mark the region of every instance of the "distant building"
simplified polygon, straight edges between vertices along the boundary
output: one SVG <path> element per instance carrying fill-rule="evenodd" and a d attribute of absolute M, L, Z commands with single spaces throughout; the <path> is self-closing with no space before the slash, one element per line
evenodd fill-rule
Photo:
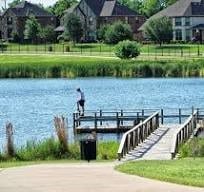
<path fill-rule="evenodd" d="M 204 41 L 204 0 L 178 0 L 177 2 L 163 10 L 154 15 L 146 21 L 144 25 L 139 29 L 144 30 L 145 25 L 148 25 L 149 20 L 155 18 L 166 16 L 170 18 L 171 18 L 173 26 L 173 40 L 176 41 L 190 41 L 194 39 L 196 39 L 200 41 Z"/>
<path fill-rule="evenodd" d="M 13 34 L 15 34 L 21 39 L 25 38 L 24 37 L 24 33 L 26 20 L 30 17 L 28 16 L 34 15 L 38 22 L 43 26 L 52 25 L 50 26 L 56 27 L 56 17 L 52 14 L 45 10 L 41 7 L 37 5 L 30 3 L 26 1 L 24 1 L 12 8 L 8 8 L 1 16 L 0 23 L 0 32 L 1 38 L 5 39 L 6 40 L 10 40 L 13 38 Z"/>
<path fill-rule="evenodd" d="M 145 17 L 130 9 L 128 7 L 121 4 L 115 0 L 81 0 L 80 2 L 69 9 L 65 11 L 65 14 L 73 13 L 79 16 L 84 28 L 84 35 L 83 40 L 88 41 L 95 41 L 97 38 L 97 34 L 96 36 L 97 31 L 100 27 L 101 26 L 105 24 L 110 24 L 117 21 L 121 21 L 127 23 L 131 26 L 133 33 L 134 38 L 136 39 L 140 39 L 142 38 L 142 34 L 138 30 L 138 29 L 145 21 Z M 61 34 L 64 30 L 63 21 L 63 17 L 62 19 L 61 24 L 62 25 L 57 28 L 56 29 L 57 32 L 61 32 Z"/>

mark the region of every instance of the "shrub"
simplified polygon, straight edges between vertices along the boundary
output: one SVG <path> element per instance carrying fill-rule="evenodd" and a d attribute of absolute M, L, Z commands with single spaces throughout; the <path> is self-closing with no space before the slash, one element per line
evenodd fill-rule
<path fill-rule="evenodd" d="M 105 35 L 107 30 L 109 26 L 110 25 L 103 25 L 103 27 L 102 25 L 98 31 L 97 29 L 97 39 L 100 41 L 105 41 Z"/>
<path fill-rule="evenodd" d="M 132 40 L 133 36 L 131 35 L 133 34 L 129 24 L 126 24 L 121 22 L 117 22 L 112 25 L 109 25 L 106 30 L 105 35 L 105 42 L 109 44 L 116 44 L 121 41 L 126 40 Z"/>
<path fill-rule="evenodd" d="M 140 52 L 140 49 L 138 44 L 132 41 L 126 40 L 125 41 L 119 42 L 117 46 L 116 45 L 115 54 L 116 56 L 122 59 L 129 59 L 134 58 L 138 56 L 139 56 Z"/>
<path fill-rule="evenodd" d="M 180 150 L 179 153 L 180 153 L 180 157 L 204 157 L 204 139 L 202 138 L 195 138 L 193 139 L 189 142 L 183 145 Z"/>

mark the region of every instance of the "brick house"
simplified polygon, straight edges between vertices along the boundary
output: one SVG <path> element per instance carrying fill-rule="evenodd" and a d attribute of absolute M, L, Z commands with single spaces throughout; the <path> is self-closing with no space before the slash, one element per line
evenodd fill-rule
<path fill-rule="evenodd" d="M 134 39 L 141 39 L 142 37 L 142 33 L 138 31 L 138 29 L 145 21 L 145 17 L 130 9 L 128 7 L 121 4 L 115 0 L 81 0 L 80 2 L 69 9 L 65 11 L 65 14 L 73 13 L 77 15 L 80 19 L 83 25 L 84 31 L 84 35 L 83 40 L 88 41 L 95 41 L 97 38 L 97 34 L 96 36 L 97 31 L 100 27 L 101 26 L 105 24 L 112 24 L 113 22 L 120 21 L 127 23 L 131 26 L 133 33 Z M 57 28 L 56 29 L 57 32 L 62 32 L 64 31 L 63 22 L 63 17 L 62 19 L 61 24 L 62 25 Z"/>
<path fill-rule="evenodd" d="M 28 19 L 30 15 L 34 15 L 38 22 L 43 26 L 52 25 L 50 26 L 56 27 L 56 17 L 42 8 L 35 4 L 30 3 L 26 1 L 24 1 L 12 8 L 8 8 L 1 16 L 0 23 L 0 30 L 1 38 L 7 40 L 12 40 L 14 34 L 18 35 L 18 36 L 21 40 L 24 39 L 24 33 L 26 20 Z"/>
<path fill-rule="evenodd" d="M 172 21 L 173 31 L 173 40 L 176 41 L 190 41 L 196 38 L 200 41 L 204 41 L 204 0 L 178 0 L 177 2 L 163 10 L 154 15 L 148 19 L 140 29 L 144 30 L 145 25 L 147 25 L 150 19 L 157 18 L 164 16 L 165 16 L 169 17 Z"/>

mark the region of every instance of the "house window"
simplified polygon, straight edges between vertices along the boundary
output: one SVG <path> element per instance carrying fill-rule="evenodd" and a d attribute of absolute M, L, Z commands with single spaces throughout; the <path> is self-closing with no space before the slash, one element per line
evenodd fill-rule
<path fill-rule="evenodd" d="M 186 41 L 190 41 L 191 39 L 191 33 L 190 29 L 187 29 L 186 32 Z"/>
<path fill-rule="evenodd" d="M 89 20 L 89 25 L 93 25 L 93 17 L 90 17 Z"/>
<path fill-rule="evenodd" d="M 176 40 L 182 40 L 182 30 L 181 29 L 177 29 L 176 31 L 175 29 Z"/>
<path fill-rule="evenodd" d="M 7 31 L 7 36 L 8 38 L 12 38 L 12 29 L 10 27 Z"/>
<path fill-rule="evenodd" d="M 185 20 L 185 26 L 190 26 L 190 17 L 186 17 Z"/>
<path fill-rule="evenodd" d="M 182 26 L 182 21 L 181 17 L 177 17 L 176 19 L 175 17 L 175 26 Z"/>
<path fill-rule="evenodd" d="M 11 17 L 8 17 L 7 20 L 7 24 L 10 25 L 14 22 L 13 21 Z"/>

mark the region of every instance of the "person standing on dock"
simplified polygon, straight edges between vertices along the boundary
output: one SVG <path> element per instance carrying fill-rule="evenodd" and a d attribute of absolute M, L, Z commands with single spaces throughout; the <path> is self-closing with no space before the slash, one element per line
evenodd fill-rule
<path fill-rule="evenodd" d="M 77 110 L 79 111 L 80 115 L 84 116 L 82 115 L 84 115 L 84 111 L 85 97 L 84 92 L 82 92 L 80 88 L 77 88 L 78 95 L 77 102 Z M 82 110 L 82 114 L 80 108 L 80 106 Z"/>

